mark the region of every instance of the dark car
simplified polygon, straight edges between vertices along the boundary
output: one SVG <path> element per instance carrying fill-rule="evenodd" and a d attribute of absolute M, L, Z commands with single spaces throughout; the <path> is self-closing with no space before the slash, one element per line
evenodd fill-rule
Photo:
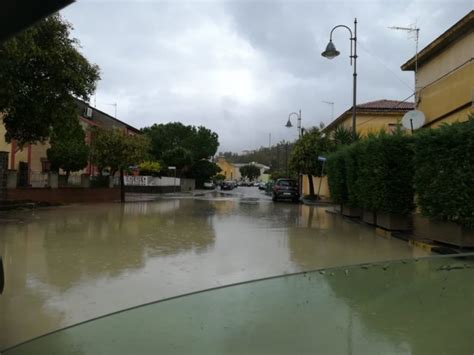
<path fill-rule="evenodd" d="M 228 181 L 224 181 L 221 185 L 221 190 L 232 190 L 234 188 L 234 184 L 232 182 Z"/>
<path fill-rule="evenodd" d="M 287 179 L 283 178 L 277 180 L 273 186 L 272 198 L 273 202 L 281 199 L 290 199 L 294 202 L 299 202 L 299 197 L 298 186 L 296 181 L 292 179 Z"/>

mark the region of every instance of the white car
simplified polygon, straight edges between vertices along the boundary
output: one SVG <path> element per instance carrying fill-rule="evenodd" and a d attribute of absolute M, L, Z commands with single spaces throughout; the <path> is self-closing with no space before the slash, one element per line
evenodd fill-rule
<path fill-rule="evenodd" d="M 210 181 L 206 181 L 208 182 L 204 182 L 203 187 L 206 189 L 214 189 L 215 187 L 214 183 Z"/>

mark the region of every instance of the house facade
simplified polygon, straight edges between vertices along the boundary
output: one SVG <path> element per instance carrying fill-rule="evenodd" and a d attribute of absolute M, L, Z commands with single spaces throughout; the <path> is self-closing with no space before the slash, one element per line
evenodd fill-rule
<path fill-rule="evenodd" d="M 226 159 L 222 157 L 218 157 L 216 161 L 216 163 L 222 171 L 219 173 L 225 176 L 225 180 L 234 180 L 236 179 L 235 174 L 235 169 L 233 165 L 234 164 L 229 163 Z"/>
<path fill-rule="evenodd" d="M 224 175 L 226 180 L 233 180 L 238 181 L 242 179 L 241 173 L 240 172 L 240 168 L 247 165 L 253 165 L 259 168 L 260 172 L 260 179 L 268 180 L 268 174 L 264 174 L 269 168 L 268 166 L 258 163 L 254 162 L 248 163 L 229 163 L 224 157 L 218 157 L 216 163 L 221 169 L 220 173 Z"/>
<path fill-rule="evenodd" d="M 14 140 L 10 143 L 5 142 L 5 129 L 1 116 L 0 118 L 0 151 L 8 152 L 8 169 L 17 171 L 19 186 L 25 186 L 42 187 L 45 185 L 46 175 L 49 171 L 50 165 L 47 159 L 47 150 L 50 146 L 48 142 L 42 143 L 30 144 L 20 149 Z M 124 130 L 128 134 L 138 134 L 140 130 L 109 115 L 93 107 L 81 100 L 76 100 L 78 116 L 81 125 L 86 132 L 86 143 L 90 145 L 92 137 L 89 128 L 95 126 L 111 129 L 115 128 Z M 77 176 L 83 174 L 93 175 L 97 174 L 97 170 L 93 165 L 89 163 L 86 168 L 73 174 Z"/>
<path fill-rule="evenodd" d="M 414 102 L 409 102 L 384 99 L 365 103 L 356 106 L 356 132 L 362 136 L 366 136 L 371 133 L 377 133 L 381 131 L 385 131 L 389 132 L 395 130 L 399 126 L 404 114 L 409 111 L 414 109 Z M 334 129 L 340 125 L 348 129 L 352 129 L 352 106 L 323 129 L 326 134 L 330 134 Z M 313 177 L 314 193 L 320 195 L 324 198 L 328 198 L 330 194 L 326 175 L 321 178 L 317 177 Z M 302 195 L 309 195 L 309 182 L 306 176 L 302 178 Z"/>
<path fill-rule="evenodd" d="M 400 67 L 405 71 L 415 71 L 416 93 L 416 108 L 424 113 L 426 119 L 424 127 L 436 127 L 441 124 L 466 121 L 469 114 L 473 114 L 474 88 L 474 9 L 448 29 L 419 52 L 417 56 L 411 58 Z"/>
<path fill-rule="evenodd" d="M 370 133 L 376 133 L 382 130 L 387 131 L 392 131 L 399 125 L 402 118 L 405 113 L 414 109 L 414 103 L 410 102 L 382 99 L 384 100 L 379 100 L 356 105 L 356 131 L 364 137 Z M 322 132 L 329 133 L 340 125 L 350 129 L 352 128 L 352 106 L 324 128 Z"/>

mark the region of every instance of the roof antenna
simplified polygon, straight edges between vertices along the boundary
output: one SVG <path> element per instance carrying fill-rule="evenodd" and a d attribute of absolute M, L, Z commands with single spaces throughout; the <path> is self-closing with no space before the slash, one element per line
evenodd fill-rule
<path fill-rule="evenodd" d="M 414 88 L 415 103 L 417 103 L 417 88 L 418 90 L 417 82 L 418 60 L 419 37 L 420 28 L 418 28 L 415 23 L 414 25 L 410 25 L 410 27 L 406 27 L 392 26 L 387 28 L 391 29 L 405 31 L 415 39 L 416 48 L 415 49 L 415 90 Z"/>

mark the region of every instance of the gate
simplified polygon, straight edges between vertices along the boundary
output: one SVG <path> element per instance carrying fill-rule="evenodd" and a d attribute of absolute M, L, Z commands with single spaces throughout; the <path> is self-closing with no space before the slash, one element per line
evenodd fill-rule
<path fill-rule="evenodd" d="M 29 172 L 28 163 L 24 162 L 20 162 L 19 165 L 19 181 L 18 186 L 21 187 L 27 187 L 28 185 L 28 174 Z"/>

